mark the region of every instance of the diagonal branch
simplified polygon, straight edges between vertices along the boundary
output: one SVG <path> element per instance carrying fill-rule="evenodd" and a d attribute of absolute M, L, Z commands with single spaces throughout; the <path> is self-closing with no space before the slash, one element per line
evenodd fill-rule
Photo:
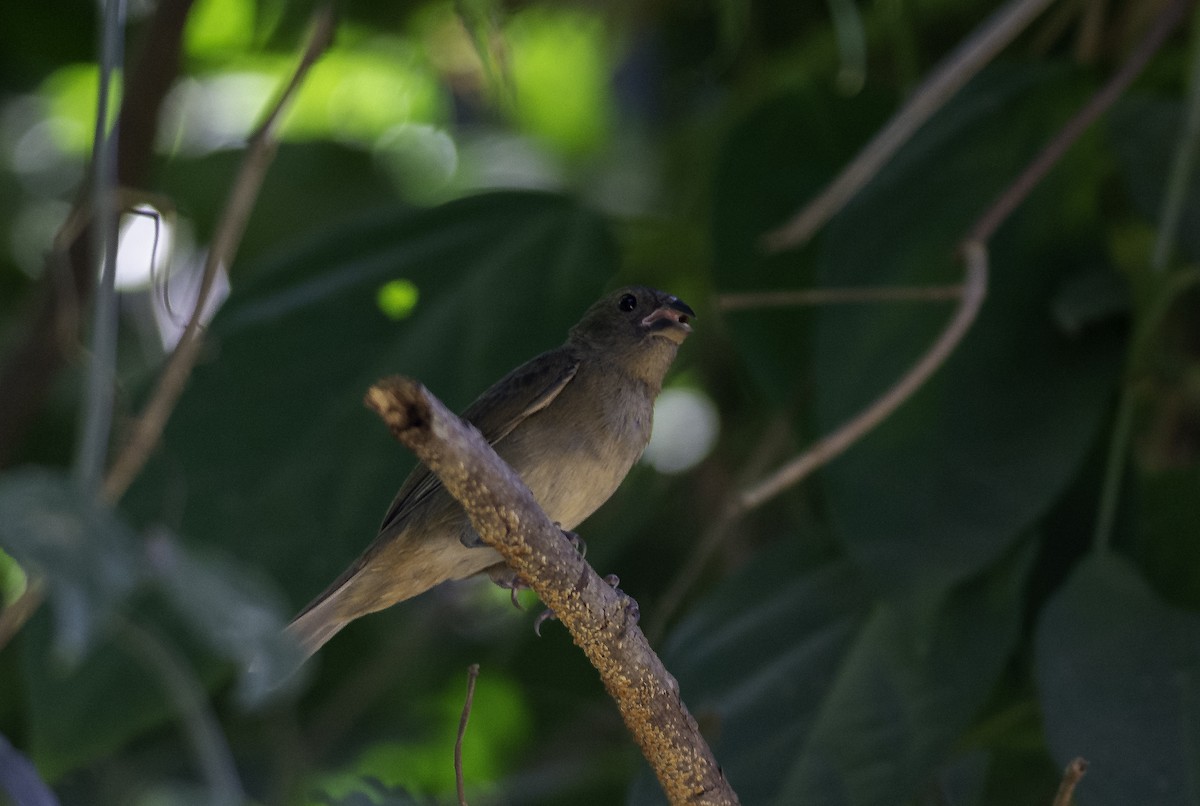
<path fill-rule="evenodd" d="M 498 457 L 476 429 L 452 413 L 417 381 L 397 376 L 380 381 L 367 392 L 366 404 L 380 415 L 394 436 L 422 460 L 464 508 L 479 537 L 502 554 L 506 561 L 560 619 L 597 671 L 672 804 L 735 804 L 739 802 L 680 697 L 678 685 L 651 648 L 636 620 L 636 609 L 631 600 L 602 580 L 537 504 L 529 490 L 511 468 Z"/>
<path fill-rule="evenodd" d="M 958 46 L 921 85 L 905 105 L 871 140 L 828 186 L 789 221 L 764 236 L 763 245 L 768 252 L 779 252 L 805 243 L 875 176 L 899 149 L 929 118 L 1050 4 L 1053 0 L 1011 0 L 1008 4 L 991 16 L 984 25 Z"/>
<path fill-rule="evenodd" d="M 277 146 L 276 131 L 282 115 L 311 67 L 332 42 L 335 19 L 331 6 L 325 5 L 316 13 L 312 32 L 304 53 L 291 78 L 264 121 L 251 137 L 247 151 L 216 229 L 207 257 L 195 306 L 183 333 L 161 374 L 146 406 L 134 424 L 128 440 L 105 478 L 103 491 L 106 499 L 116 501 L 124 494 L 148 459 L 158 441 L 191 373 L 203 343 L 201 320 L 210 293 L 219 271 L 232 263 L 254 205 Z"/>
<path fill-rule="evenodd" d="M 973 324 L 985 297 L 988 281 L 988 262 L 986 249 L 980 244 L 971 244 L 964 247 L 967 273 L 958 307 L 941 334 L 925 353 L 891 388 L 855 417 L 780 468 L 767 478 L 741 493 L 736 500 L 736 509 L 743 511 L 754 509 L 839 455 L 888 416 L 924 384 L 952 353 Z"/>

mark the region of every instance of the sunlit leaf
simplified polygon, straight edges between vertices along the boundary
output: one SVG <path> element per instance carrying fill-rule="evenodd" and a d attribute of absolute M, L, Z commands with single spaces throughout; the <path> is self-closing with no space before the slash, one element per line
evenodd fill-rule
<path fill-rule="evenodd" d="M 242 52 L 251 45 L 255 32 L 256 3 L 252 0 L 202 0 L 196 2 L 192 12 L 188 17 L 184 39 L 186 52 L 193 57 L 210 58 Z"/>
<path fill-rule="evenodd" d="M 516 120 L 523 129 L 566 153 L 593 151 L 603 140 L 611 123 L 610 70 L 602 17 L 596 11 L 577 9 L 564 10 L 551 7 L 530 7 L 515 15 L 505 32 L 510 54 Z"/>

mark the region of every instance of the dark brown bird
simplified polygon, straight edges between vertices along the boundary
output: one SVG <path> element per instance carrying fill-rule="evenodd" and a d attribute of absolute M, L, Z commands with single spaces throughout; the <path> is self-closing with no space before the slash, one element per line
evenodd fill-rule
<path fill-rule="evenodd" d="M 462 412 L 526 483 L 545 512 L 565 530 L 572 530 L 610 497 L 646 448 L 651 432 L 654 401 L 679 347 L 688 334 L 694 312 L 678 298 L 648 287 L 632 286 L 615 291 L 593 304 L 559 347 L 542 354 L 511 371 Z M 485 571 L 502 584 L 513 578 L 497 552 L 480 541 L 463 510 L 423 464 L 408 476 L 386 515 L 377 538 L 349 568 L 295 618 L 288 628 L 311 655 L 351 620 L 419 594 L 444 581 L 461 579 Z"/>

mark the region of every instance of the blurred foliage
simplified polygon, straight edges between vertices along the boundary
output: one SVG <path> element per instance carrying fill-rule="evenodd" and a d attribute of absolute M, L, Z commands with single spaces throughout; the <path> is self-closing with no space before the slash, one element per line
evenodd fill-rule
<path fill-rule="evenodd" d="M 823 187 L 901 104 L 921 77 L 996 7 L 981 1 L 591 5 L 357 1 L 343 4 L 336 41 L 308 76 L 291 110 L 197 368 L 148 467 L 116 506 L 98 503 L 69 473 L 88 346 L 77 344 L 0 479 L 0 628 L 29 601 L 46 600 L 0 652 L 0 792 L 42 793 L 39 776 L 62 804 L 403 804 L 453 801 L 452 753 L 469 663 L 483 667 L 463 751 L 471 803 L 660 804 L 662 797 L 583 658 L 553 626 L 535 640 L 529 615 L 484 580 L 450 585 L 351 625 L 300 672 L 279 626 L 364 548 L 411 461 L 360 402 L 371 381 L 391 373 L 412 374 L 457 408 L 518 362 L 558 343 L 585 305 L 619 281 L 649 282 L 683 296 L 700 314 L 672 381 L 710 396 L 720 414 L 720 441 L 686 474 L 664 476 L 645 464 L 581 530 L 598 570 L 618 573 L 649 623 L 661 618 L 667 592 L 729 496 L 840 424 L 887 388 L 939 333 L 951 303 L 856 304 L 721 312 L 723 292 L 959 282 L 955 245 L 980 213 L 1118 66 L 1164 2 L 1058 4 L 943 108 L 807 247 L 767 256 L 759 239 Z M 1077 792 L 1079 804 L 1198 804 L 1200 668 L 1200 179 L 1176 174 L 1200 92 L 1189 75 L 1197 46 L 1182 34 L 1171 40 L 1124 99 L 1071 150 L 993 239 L 990 291 L 979 319 L 946 365 L 888 420 L 803 484 L 743 518 L 697 577 L 658 643 L 744 804 L 1049 805 L 1063 765 L 1079 754 L 1093 763 Z M 163 105 L 149 186 L 172 229 L 171 268 L 122 296 L 115 450 L 162 367 L 162 341 L 187 311 L 160 303 L 192 280 L 235 176 L 245 138 L 293 71 L 313 3 L 197 0 L 186 21 L 183 68 Z M 95 6 L 53 0 L 0 8 L 0 365 L 29 332 L 52 244 L 84 175 L 96 107 Z M 154 3 L 130 8 L 130 57 L 147 45 Z M 1183 189 L 1179 221 L 1162 219 L 1171 184 Z"/>

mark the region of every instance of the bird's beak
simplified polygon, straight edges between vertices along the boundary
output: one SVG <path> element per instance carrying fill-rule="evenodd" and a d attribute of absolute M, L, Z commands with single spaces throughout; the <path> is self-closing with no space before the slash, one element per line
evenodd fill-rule
<path fill-rule="evenodd" d="M 664 300 L 648 315 L 640 323 L 651 332 L 665 337 L 677 343 L 681 343 L 692 330 L 688 320 L 695 317 L 695 312 L 685 303 L 672 295 Z"/>

